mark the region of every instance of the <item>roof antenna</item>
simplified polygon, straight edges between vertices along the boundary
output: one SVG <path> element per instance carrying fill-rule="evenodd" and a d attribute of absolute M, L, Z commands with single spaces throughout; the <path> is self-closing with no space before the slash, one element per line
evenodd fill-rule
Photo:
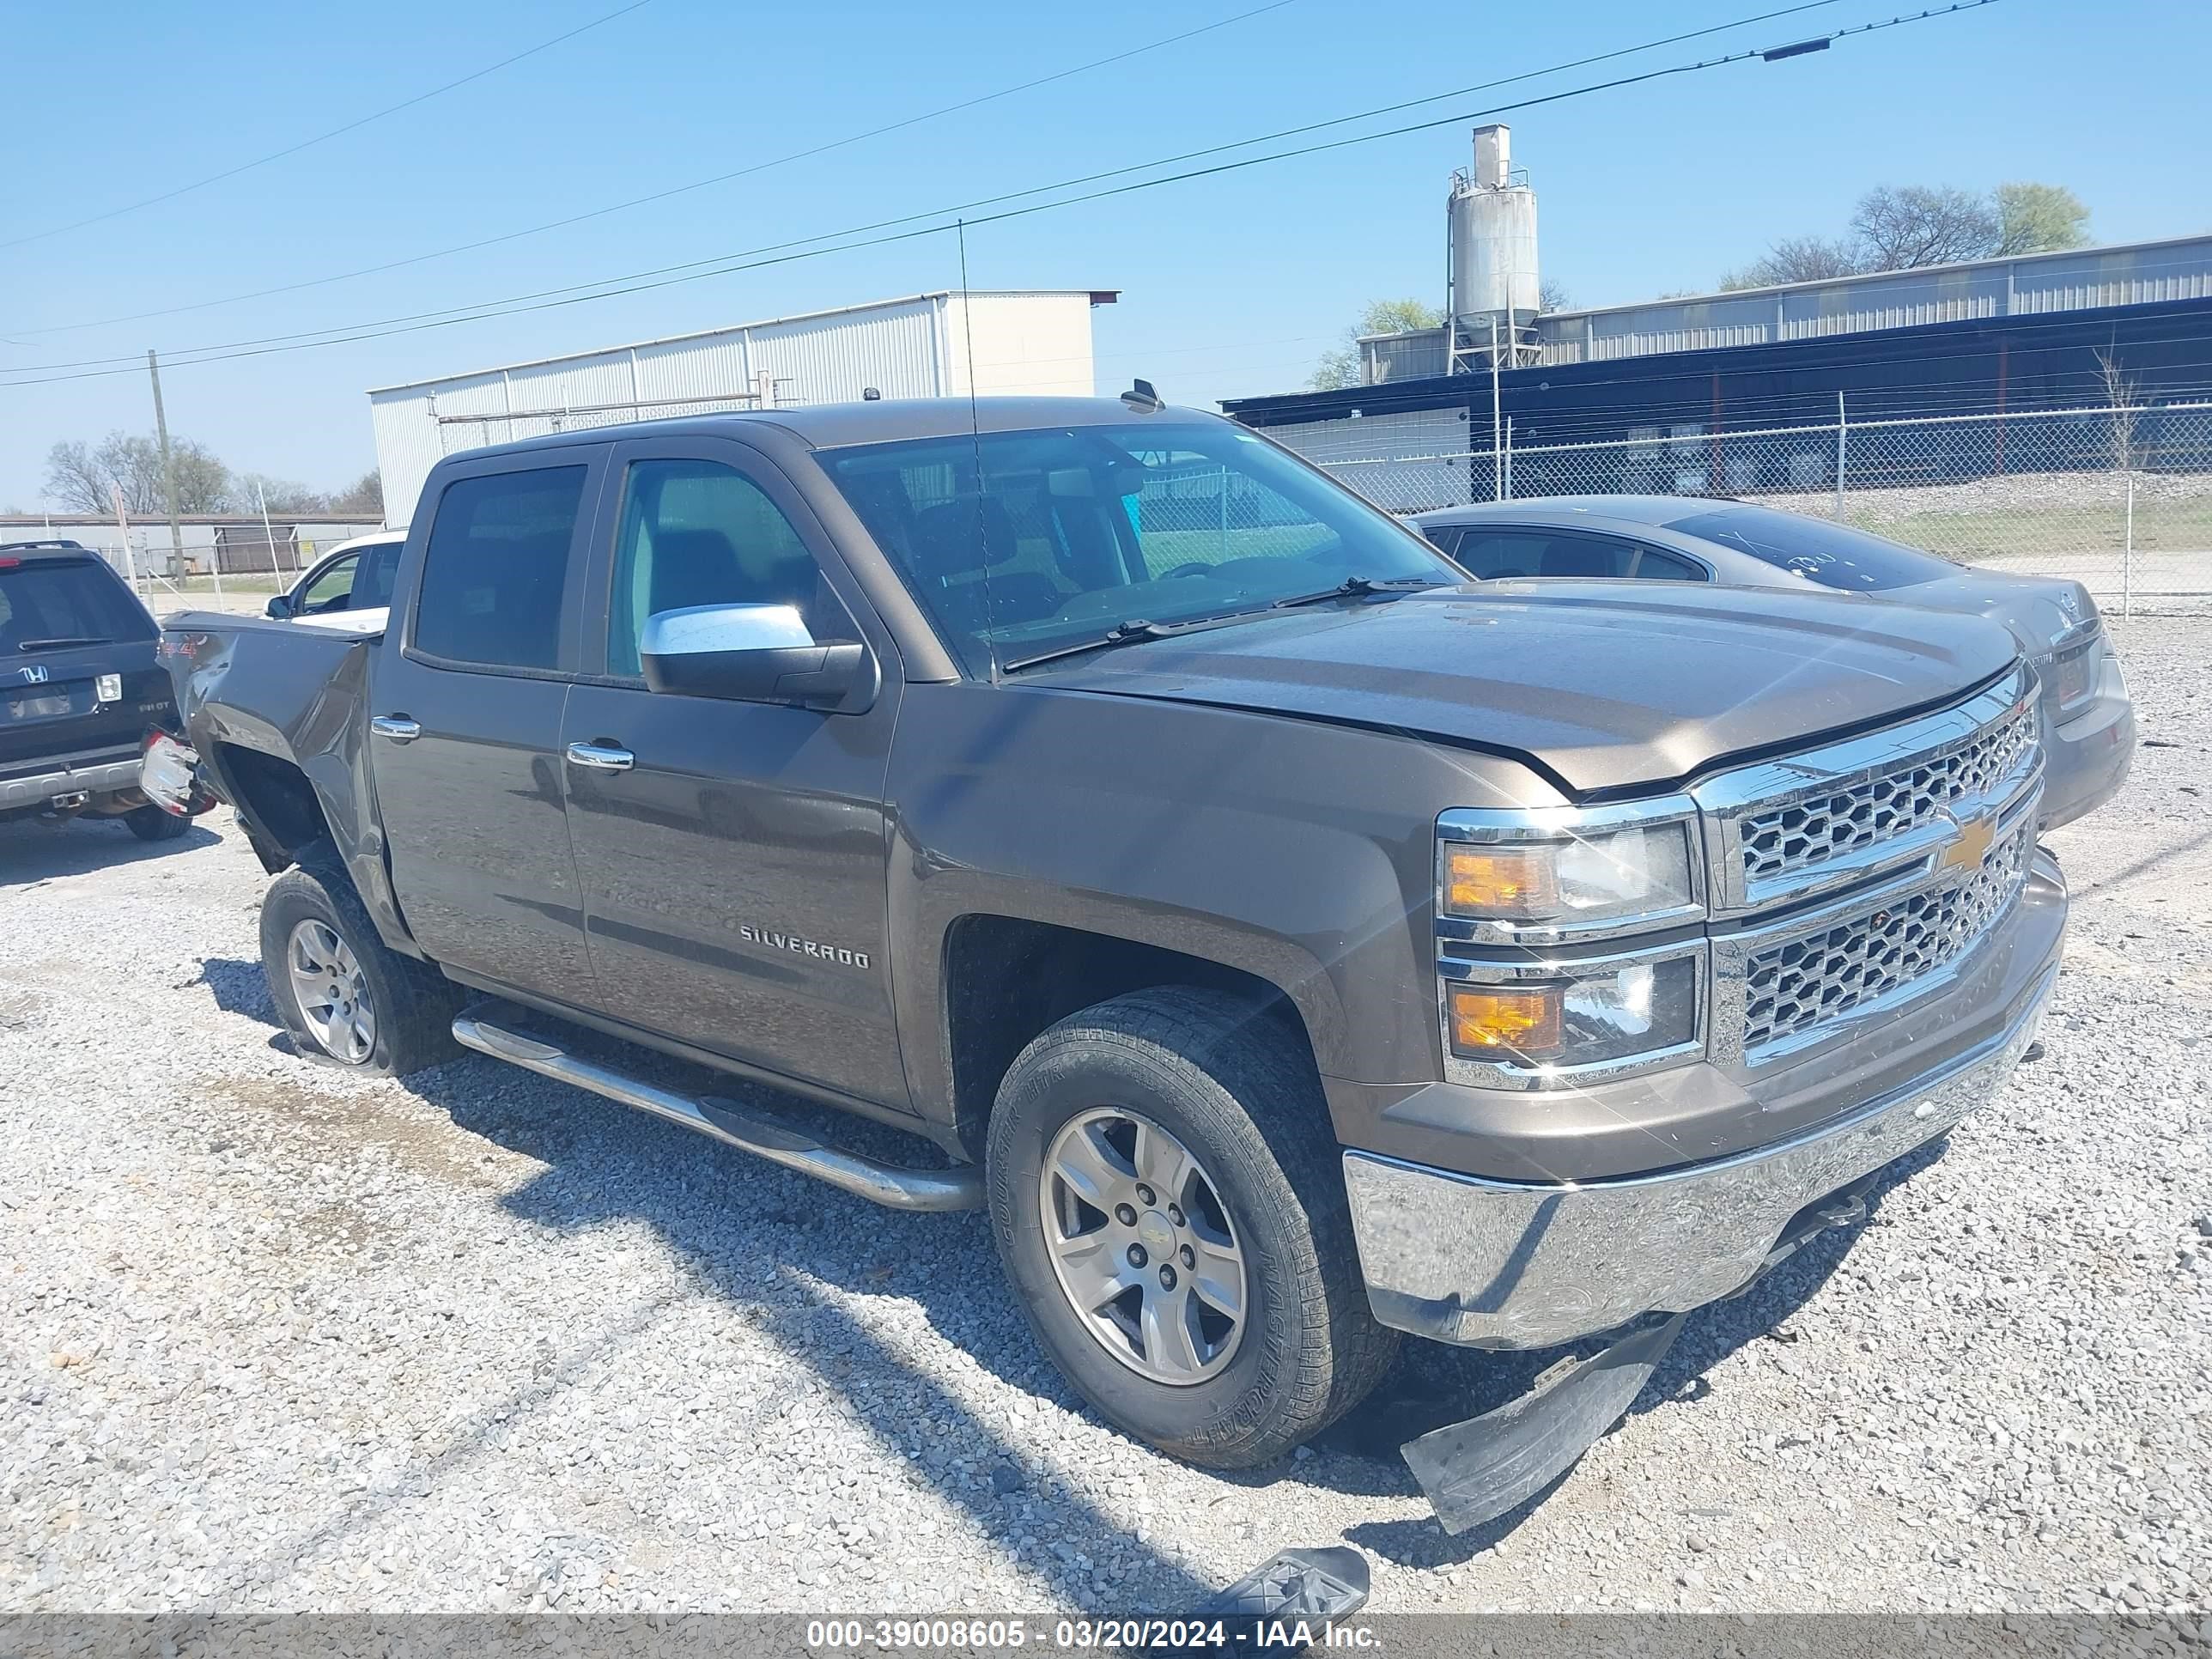
<path fill-rule="evenodd" d="M 980 568 L 984 602 L 983 642 L 986 647 L 989 682 L 996 686 L 1001 677 L 994 629 L 994 612 L 991 599 L 989 570 L 991 562 L 984 508 L 985 477 L 980 436 L 980 417 L 975 382 L 975 362 L 972 330 L 972 303 L 970 300 L 963 220 L 955 221 L 959 257 L 967 376 L 975 480 L 975 534 L 981 556 Z"/>
<path fill-rule="evenodd" d="M 1130 390 L 1121 394 L 1120 400 L 1133 411 L 1147 414 L 1158 412 L 1166 406 L 1150 381 L 1141 379 L 1135 379 Z"/>

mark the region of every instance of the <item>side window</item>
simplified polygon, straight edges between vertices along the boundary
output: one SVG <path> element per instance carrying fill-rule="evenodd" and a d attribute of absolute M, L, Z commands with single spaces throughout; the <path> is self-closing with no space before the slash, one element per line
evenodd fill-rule
<path fill-rule="evenodd" d="M 1448 557 L 1455 557 L 1455 550 L 1461 540 L 1470 533 L 1462 526 L 1454 525 L 1438 525 L 1424 527 L 1421 532 L 1424 537 Z"/>
<path fill-rule="evenodd" d="M 1632 574 L 1638 579 L 1705 581 L 1709 580 L 1706 571 L 1692 561 L 1672 553 L 1647 546 L 1639 547 Z"/>
<path fill-rule="evenodd" d="M 362 556 L 355 554 L 338 560 L 315 578 L 303 593 L 297 610 L 303 613 L 317 613 L 347 609 Z"/>
<path fill-rule="evenodd" d="M 547 669 L 558 666 L 563 586 L 587 467 L 576 465 L 468 477 L 445 488 L 425 553 L 414 624 L 413 644 L 426 653 L 464 663 Z"/>
<path fill-rule="evenodd" d="M 795 605 L 817 640 L 855 638 L 841 605 L 823 587 L 815 560 L 785 514 L 757 483 L 726 465 L 696 459 L 641 459 L 629 466 L 611 579 L 608 672 L 633 678 L 641 673 L 639 644 L 645 621 L 660 611 L 715 604 L 770 604 Z"/>
<path fill-rule="evenodd" d="M 1541 533 L 1528 532 L 1486 532 L 1474 528 L 1462 529 L 1459 544 L 1451 556 L 1469 574 L 1480 580 L 1500 580 L 1547 574 L 1541 569 L 1548 541 Z"/>

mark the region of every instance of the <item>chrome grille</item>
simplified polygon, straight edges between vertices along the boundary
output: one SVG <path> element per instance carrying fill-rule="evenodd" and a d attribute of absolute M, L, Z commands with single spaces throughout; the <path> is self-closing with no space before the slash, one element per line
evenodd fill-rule
<path fill-rule="evenodd" d="M 1744 1045 L 1747 1054 L 1778 1041 L 1800 1035 L 1953 963 L 1996 920 L 2021 884 L 2032 839 L 2032 824 L 2024 824 L 1989 852 L 1979 871 L 1963 880 L 1870 907 L 1856 915 L 1759 952 L 1747 963 Z"/>
<path fill-rule="evenodd" d="M 1806 793 L 1782 806 L 1747 817 L 1741 822 L 1741 843 L 1744 877 L 1747 884 L 1799 872 L 1933 823 L 1954 802 L 1986 795 L 2024 763 L 2036 738 L 2033 710 L 2023 707 L 2002 722 L 1983 729 L 1951 745 L 1929 752 L 1890 772 L 1823 793 Z"/>

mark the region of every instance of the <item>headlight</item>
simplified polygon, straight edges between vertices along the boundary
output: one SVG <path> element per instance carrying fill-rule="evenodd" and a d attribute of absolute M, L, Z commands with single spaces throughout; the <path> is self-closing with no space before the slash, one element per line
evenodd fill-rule
<path fill-rule="evenodd" d="M 1674 823 L 1605 830 L 1562 832 L 1555 838 L 1442 842 L 1442 909 L 1448 917 L 1511 923 L 1589 923 L 1625 920 L 1663 921 L 1696 908 L 1687 826 Z"/>
<path fill-rule="evenodd" d="M 1556 975 L 1491 982 L 1452 981 L 1446 989 L 1447 1023 L 1452 1054 L 1462 1059 L 1520 1070 L 1542 1070 L 1638 1060 L 1686 1048 L 1698 1042 L 1699 958 L 1691 953 L 1626 963 L 1563 964 Z"/>

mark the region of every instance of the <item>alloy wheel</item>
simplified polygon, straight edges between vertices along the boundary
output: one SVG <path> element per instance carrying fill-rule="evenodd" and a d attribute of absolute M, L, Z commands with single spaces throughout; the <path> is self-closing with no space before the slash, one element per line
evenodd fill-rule
<path fill-rule="evenodd" d="M 1059 1285 L 1090 1334 L 1119 1361 L 1150 1380 L 1181 1387 L 1204 1382 L 1231 1363 L 1243 1339 L 1250 1285 L 1240 1241 L 1212 1180 L 1187 1146 L 1155 1122 L 1124 1108 L 1097 1108 L 1079 1114 L 1061 1128 L 1048 1148 L 1041 1175 L 1040 1206 L 1047 1248 Z"/>

